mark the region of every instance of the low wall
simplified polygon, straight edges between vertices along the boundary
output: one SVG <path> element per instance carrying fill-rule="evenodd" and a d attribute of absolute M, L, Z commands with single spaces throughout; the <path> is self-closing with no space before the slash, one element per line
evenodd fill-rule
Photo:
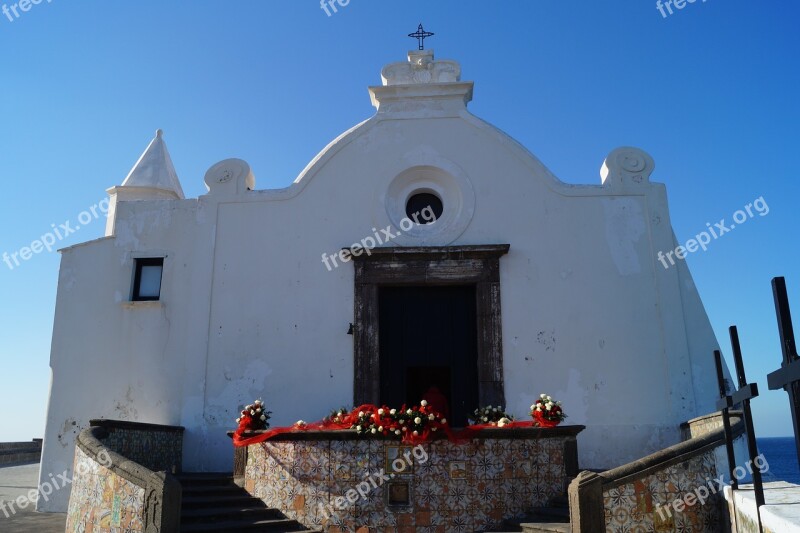
<path fill-rule="evenodd" d="M 644 531 L 684 531 L 716 533 L 724 528 L 725 522 L 721 512 L 722 495 L 715 483 L 712 494 L 708 484 L 718 476 L 714 449 L 702 453 L 682 458 L 669 465 L 648 473 L 630 477 L 623 481 L 616 481 L 603 485 L 603 502 L 606 531 L 620 531 L 627 527 L 634 529 L 640 528 Z M 695 503 L 691 506 L 681 505 L 677 509 L 672 506 L 676 499 L 682 499 L 687 494 L 693 493 L 699 487 L 704 487 L 704 503 Z"/>
<path fill-rule="evenodd" d="M 0 465 L 5 464 L 21 463 L 26 462 L 36 462 L 40 461 L 42 449 L 42 439 L 33 439 L 32 441 L 24 442 L 16 442 L 0 443 Z"/>
<path fill-rule="evenodd" d="M 765 503 L 760 509 L 761 531 L 758 525 L 759 518 L 756 509 L 755 497 L 752 484 L 742 485 L 735 492 L 728 486 L 724 492 L 731 518 L 730 531 L 734 533 L 800 533 L 800 486 L 782 481 L 763 483 Z"/>
<path fill-rule="evenodd" d="M 712 433 L 723 428 L 722 412 L 716 412 L 710 414 L 695 418 L 681 424 L 681 436 L 684 441 Z M 730 410 L 729 413 L 731 417 L 737 419 L 743 416 L 741 411 Z"/>
<path fill-rule="evenodd" d="M 569 479 L 577 473 L 577 435 L 584 426 L 565 426 L 550 429 L 532 428 L 485 430 L 480 437 L 459 445 L 444 439 L 415 446 L 406 446 L 394 441 L 364 439 L 350 431 L 291 433 L 248 448 L 243 486 L 253 495 L 309 528 L 336 531 L 347 529 L 354 531 L 387 532 L 416 527 L 448 531 L 477 531 L 496 528 L 506 519 L 518 517 L 564 493 Z M 401 472 L 392 468 L 404 463 L 403 457 L 411 458 Z"/>
<path fill-rule="evenodd" d="M 104 439 L 104 444 L 112 450 L 129 460 L 137 463 L 152 471 L 165 471 L 173 473 L 181 472 L 182 460 L 182 449 L 184 428 L 179 426 L 170 426 L 101 419 L 90 421 L 90 426 L 104 428 L 108 434 Z"/>
<path fill-rule="evenodd" d="M 721 486 L 716 481 L 725 470 L 719 466 L 719 456 L 725 451 L 724 431 L 704 424 L 710 419 L 699 426 L 697 436 L 628 464 L 602 473 L 581 472 L 569 487 L 570 510 L 573 533 L 635 531 L 675 532 L 682 531 L 714 533 L 727 530 L 728 519 Z M 738 416 L 732 416 L 731 420 L 735 436 L 742 435 L 743 424 Z"/>
<path fill-rule="evenodd" d="M 178 531 L 180 522 L 181 486 L 171 473 L 176 470 L 175 454 L 180 452 L 180 445 L 175 449 L 176 436 L 182 436 L 183 428 L 171 426 L 160 426 L 103 420 L 80 432 L 77 439 L 71 491 L 67 519 L 66 531 L 116 531 L 154 533 Z M 136 457 L 151 465 L 157 465 L 166 471 L 156 472 L 138 462 L 120 454 L 118 450 L 128 451 L 134 456 L 152 451 L 150 458 L 143 455 Z"/>
<path fill-rule="evenodd" d="M 117 528 L 121 531 L 144 532 L 144 510 L 145 488 L 138 485 L 117 474 L 110 468 L 106 468 L 93 457 L 82 450 L 80 446 L 76 448 L 73 483 L 68 512 L 66 531 L 110 531 Z"/>

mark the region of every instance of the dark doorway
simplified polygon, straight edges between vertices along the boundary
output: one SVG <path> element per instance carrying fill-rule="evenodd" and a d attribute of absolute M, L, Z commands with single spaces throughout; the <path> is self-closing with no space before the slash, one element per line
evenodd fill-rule
<path fill-rule="evenodd" d="M 417 404 L 431 387 L 436 387 L 447 401 L 451 426 L 461 427 L 467 424 L 467 415 L 478 406 L 478 371 L 476 315 L 476 290 L 474 285 L 466 286 L 408 286 L 379 288 L 380 390 L 380 403 L 392 406 Z"/>

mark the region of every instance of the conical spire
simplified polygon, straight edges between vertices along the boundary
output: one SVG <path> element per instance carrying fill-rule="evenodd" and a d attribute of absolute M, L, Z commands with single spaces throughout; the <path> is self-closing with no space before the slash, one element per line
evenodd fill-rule
<path fill-rule="evenodd" d="M 179 199 L 184 199 L 184 194 L 179 180 L 163 138 L 163 131 L 158 129 L 155 136 L 123 182 L 121 187 L 141 187 L 171 192 L 175 194 Z"/>

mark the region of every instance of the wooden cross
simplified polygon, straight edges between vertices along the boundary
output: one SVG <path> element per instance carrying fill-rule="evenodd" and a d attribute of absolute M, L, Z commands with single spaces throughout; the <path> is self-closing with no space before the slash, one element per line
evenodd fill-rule
<path fill-rule="evenodd" d="M 409 37 L 415 38 L 418 40 L 418 44 L 419 50 L 424 50 L 424 39 L 435 35 L 434 33 L 425 31 L 422 24 L 419 24 L 417 31 L 413 33 L 408 34 Z"/>
<path fill-rule="evenodd" d="M 750 405 L 750 400 L 758 396 L 758 388 L 756 383 L 747 384 L 738 334 L 737 326 L 731 326 L 729 330 L 738 382 L 739 389 L 728 395 L 724 378 L 722 356 L 719 350 L 714 351 L 718 382 L 721 398 L 717 403 L 717 408 L 722 411 L 722 416 L 731 486 L 732 490 L 738 489 L 738 478 L 736 472 L 737 467 L 733 445 L 733 437 L 730 424 L 729 409 L 740 403 L 742 404 L 743 418 L 745 423 L 750 465 L 756 464 L 758 453 Z M 759 531 L 762 531 L 760 513 L 760 508 L 765 502 L 760 469 L 752 469 L 754 491 Z"/>
<path fill-rule="evenodd" d="M 783 357 L 783 361 L 780 369 L 768 375 L 768 385 L 770 390 L 785 389 L 789 395 L 798 458 L 800 462 L 800 358 L 797 352 L 785 280 L 783 277 L 777 277 L 772 280 L 772 284 Z"/>
<path fill-rule="evenodd" d="M 750 400 L 758 396 L 758 388 L 756 383 L 748 384 L 746 378 L 737 326 L 730 326 L 729 331 L 739 389 L 732 397 L 736 404 L 735 398 L 740 398 L 742 404 L 750 462 L 751 466 L 757 464 L 759 454 L 758 450 L 750 404 Z M 759 528 L 761 528 L 760 507 L 765 504 L 761 472 L 757 467 L 752 472 L 754 490 Z"/>
<path fill-rule="evenodd" d="M 733 474 L 736 467 L 732 433 L 730 424 L 729 409 L 733 404 L 730 397 L 727 393 L 727 389 L 724 376 L 722 357 L 720 350 L 714 350 L 715 361 L 720 399 L 717 403 L 717 408 L 721 409 L 724 432 L 729 471 L 731 475 L 731 487 L 735 490 L 738 486 L 736 478 Z"/>

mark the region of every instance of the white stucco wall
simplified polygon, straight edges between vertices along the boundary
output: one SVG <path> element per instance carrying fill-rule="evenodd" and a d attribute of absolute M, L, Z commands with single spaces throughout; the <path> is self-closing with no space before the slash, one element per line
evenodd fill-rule
<path fill-rule="evenodd" d="M 536 158 L 503 133 L 468 113 L 464 102 L 471 97 L 472 84 L 435 80 L 429 84 L 372 88 L 379 113 L 332 142 L 287 190 L 271 191 L 247 190 L 254 184 L 246 166 L 231 160 L 213 168 L 206 177 L 211 192 L 195 200 L 116 201 L 114 235 L 63 251 L 51 360 L 53 379 L 42 467 L 43 476 L 71 468 L 75 433 L 93 417 L 186 425 L 184 468 L 191 470 L 230 470 L 233 452 L 225 431 L 232 429 L 239 406 L 261 396 L 274 413 L 273 426 L 318 419 L 353 400 L 353 337 L 345 334 L 353 317 L 353 263 L 328 271 L 320 260 L 323 253 L 333 253 L 390 224 L 390 212 L 405 199 L 392 197 L 392 181 L 409 169 L 422 166 L 442 188 L 447 226 L 395 240 L 391 245 L 453 245 L 510 243 L 510 253 L 501 259 L 503 350 L 507 408 L 521 417 L 541 391 L 563 400 L 570 424 L 586 424 L 578 443 L 582 467 L 611 468 L 679 441 L 679 422 L 713 411 L 716 388 L 712 353 L 716 340 L 685 263 L 664 270 L 655 254 L 675 248 L 664 185 L 648 182 L 653 160 L 635 148 L 616 151 L 607 158 L 604 184 L 577 186 L 561 183 Z M 160 303 L 129 303 L 134 257 L 166 255 Z M 68 495 L 59 494 L 39 509 L 65 510 Z"/>

